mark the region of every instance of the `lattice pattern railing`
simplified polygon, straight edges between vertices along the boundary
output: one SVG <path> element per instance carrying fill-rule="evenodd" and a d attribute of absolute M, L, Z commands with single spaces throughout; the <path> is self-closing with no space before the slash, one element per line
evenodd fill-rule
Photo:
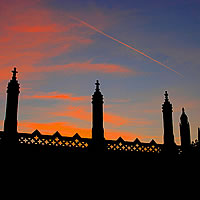
<path fill-rule="evenodd" d="M 37 130 L 30 134 L 22 133 L 18 133 L 18 139 L 20 144 L 34 145 L 38 145 L 50 147 L 59 147 L 67 149 L 75 149 L 83 151 L 88 150 L 90 145 L 91 145 L 92 139 L 85 138 L 81 138 L 77 133 L 72 137 L 67 137 L 61 136 L 59 132 L 57 132 L 53 135 L 43 135 Z M 162 145 L 157 143 L 153 140 L 149 143 L 143 143 L 141 142 L 137 139 L 133 142 L 124 141 L 121 137 L 119 139 L 115 140 L 105 140 L 106 151 L 119 152 L 119 151 L 126 152 L 138 152 L 155 153 L 159 154 L 162 150 Z M 1 133 L 0 135 L 0 140 L 1 138 Z"/>
<path fill-rule="evenodd" d="M 59 134 L 59 132 L 57 132 L 53 135 L 41 135 L 39 131 L 35 130 L 32 134 L 28 134 L 20 133 L 19 136 L 19 143 L 21 144 L 36 145 L 61 147 L 65 148 L 74 149 L 80 149 L 78 150 L 84 149 L 88 149 L 89 146 L 91 142 L 91 139 L 83 138 L 80 137 L 77 133 L 72 137 L 64 137 Z M 107 152 L 108 151 L 126 151 L 135 152 L 160 153 L 162 148 L 161 149 L 161 145 L 157 144 L 153 139 L 150 143 L 142 143 L 137 139 L 133 142 L 129 142 L 125 141 L 121 138 L 115 141 L 113 140 L 106 140 L 105 143 Z"/>
<path fill-rule="evenodd" d="M 41 135 L 39 131 L 35 130 L 32 134 L 24 134 L 20 133 L 19 136 L 19 143 L 22 144 L 36 145 L 61 147 L 66 148 L 76 148 L 83 149 L 88 148 L 89 144 L 89 139 L 85 138 L 81 138 L 78 134 L 76 134 L 72 137 L 65 137 L 61 136 L 57 131 L 54 135 L 50 136 L 51 135 Z"/>
<path fill-rule="evenodd" d="M 117 139 L 119 140 L 113 141 L 106 141 L 106 147 L 108 151 L 122 151 L 139 152 L 156 153 L 160 153 L 162 149 L 161 147 L 162 146 L 158 144 L 153 140 L 149 143 L 142 143 L 137 139 L 133 142 L 127 142 L 125 141 L 121 138 Z"/>
<path fill-rule="evenodd" d="M 23 133 L 18 133 L 18 140 L 19 144 L 39 146 L 54 147 L 58 147 L 71 151 L 77 150 L 80 151 L 86 151 L 92 150 L 91 143 L 92 145 L 92 139 L 86 138 L 81 138 L 77 133 L 72 137 L 67 137 L 61 136 L 59 132 L 57 132 L 53 135 L 43 135 L 37 130 L 32 133 L 33 134 Z M 125 141 L 120 137 L 119 139 L 115 140 L 105 140 L 105 150 L 108 152 L 131 152 L 148 153 L 159 154 L 163 149 L 163 144 L 158 144 L 153 140 L 149 143 L 143 143 L 139 141 L 139 138 L 132 142 L 126 141 Z M 196 141 L 192 142 L 190 152 L 195 153 L 200 153 L 200 141 L 198 140 L 194 140 Z M 0 130 L 0 147 L 4 145 L 6 140 L 6 136 L 4 132 Z M 182 155 L 183 151 L 180 145 L 177 145 L 177 151 L 178 155 Z"/>

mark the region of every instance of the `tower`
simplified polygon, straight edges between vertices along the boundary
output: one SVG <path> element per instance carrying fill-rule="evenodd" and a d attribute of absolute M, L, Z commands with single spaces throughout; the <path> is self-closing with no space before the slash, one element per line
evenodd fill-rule
<path fill-rule="evenodd" d="M 103 119 L 103 96 L 100 91 L 99 86 L 100 84 L 98 80 L 97 79 L 96 84 L 95 82 L 96 88 L 94 93 L 92 96 L 92 133 L 92 149 L 95 151 L 102 151 L 104 147 L 104 136 Z"/>
<path fill-rule="evenodd" d="M 181 146 L 183 150 L 184 151 L 190 150 L 189 149 L 191 144 L 190 131 L 190 126 L 189 124 L 187 114 L 186 116 L 185 111 L 183 107 L 182 109 L 182 113 L 180 119 L 180 132 L 181 142 Z"/>
<path fill-rule="evenodd" d="M 162 104 L 163 119 L 164 135 L 164 147 L 165 151 L 170 152 L 174 152 L 176 145 L 174 139 L 173 129 L 173 125 L 172 112 L 173 112 L 172 108 L 172 104 L 169 102 L 168 95 L 167 91 L 165 91 L 165 101 L 163 105 Z"/>
<path fill-rule="evenodd" d="M 19 73 L 15 70 L 17 69 L 15 67 L 13 71 L 12 70 L 13 75 L 12 78 L 8 84 L 7 91 L 7 95 L 6 112 L 4 124 L 4 132 L 9 143 L 11 143 L 16 142 L 17 136 L 17 121 L 18 103 L 18 97 L 20 92 L 19 89 L 19 84 L 17 80 L 16 74 Z"/>

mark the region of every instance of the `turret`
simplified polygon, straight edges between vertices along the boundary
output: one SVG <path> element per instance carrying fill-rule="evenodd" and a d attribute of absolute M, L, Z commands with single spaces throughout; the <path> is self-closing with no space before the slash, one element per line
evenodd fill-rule
<path fill-rule="evenodd" d="M 172 105 L 169 100 L 167 91 L 166 90 L 164 95 L 165 97 L 165 101 L 163 105 L 162 104 L 163 119 L 164 137 L 164 148 L 166 152 L 174 152 L 176 147 L 175 140 L 174 142 L 173 126 L 172 111 L 173 113 L 172 106 Z"/>
<path fill-rule="evenodd" d="M 96 84 L 95 82 L 96 88 L 94 93 L 92 96 L 92 139 L 93 147 L 92 149 L 96 151 L 102 151 L 104 147 L 104 136 L 103 119 L 103 96 L 100 91 L 100 87 L 99 89 L 100 84 L 98 80 L 97 79 Z"/>
<path fill-rule="evenodd" d="M 13 71 L 12 70 L 13 75 L 11 80 L 9 81 L 7 89 L 7 95 L 6 112 L 4 124 L 4 131 L 7 141 L 10 143 L 16 142 L 17 136 L 17 123 L 18 105 L 18 99 L 20 91 L 19 90 L 19 84 L 17 80 L 16 74 L 18 73 L 16 69 L 15 67 Z"/>
<path fill-rule="evenodd" d="M 191 143 L 190 132 L 190 126 L 188 120 L 188 118 L 185 112 L 184 108 L 182 108 L 182 113 L 180 119 L 180 132 L 181 142 L 181 146 L 183 151 L 188 151 L 190 147 Z"/>

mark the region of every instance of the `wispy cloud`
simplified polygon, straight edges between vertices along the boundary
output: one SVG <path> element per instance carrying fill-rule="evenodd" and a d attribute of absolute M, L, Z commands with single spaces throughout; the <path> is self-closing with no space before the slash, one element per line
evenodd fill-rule
<path fill-rule="evenodd" d="M 140 74 L 135 71 L 127 67 L 115 64 L 105 63 L 92 63 L 91 59 L 87 61 L 83 62 L 74 62 L 67 64 L 50 66 L 42 67 L 36 69 L 36 72 L 53 72 L 55 71 L 60 72 L 58 71 L 66 72 L 71 74 L 76 73 L 76 74 L 83 73 L 93 72 L 97 72 L 105 74 L 120 74 L 131 75 L 135 75 Z"/>
<path fill-rule="evenodd" d="M 109 124 L 116 128 L 121 126 L 128 125 L 147 125 L 152 123 L 151 121 L 143 119 L 137 118 L 130 118 L 119 115 L 109 112 L 104 111 L 104 122 Z M 91 121 L 92 119 L 92 115 L 90 110 L 89 112 L 85 106 L 80 106 L 80 105 L 78 106 L 69 106 L 65 108 L 62 108 L 62 110 L 54 112 L 49 113 L 56 116 L 66 116 L 86 121 Z"/>
<path fill-rule="evenodd" d="M 81 128 L 76 125 L 72 123 L 66 122 L 54 122 L 42 123 L 21 121 L 20 123 L 19 121 L 19 131 L 23 130 L 23 132 L 26 132 L 31 133 L 36 129 L 40 131 L 43 134 L 53 135 L 56 131 L 59 131 L 62 136 L 72 136 L 76 133 L 79 133 L 82 137 L 86 137 L 90 138 L 91 136 L 91 129 L 87 128 Z"/>
<path fill-rule="evenodd" d="M 44 93 L 46 92 L 40 92 L 33 95 L 22 95 L 23 99 L 39 99 L 43 100 L 41 99 L 48 100 L 61 100 L 78 101 L 82 101 L 89 100 L 89 97 L 85 96 L 74 96 L 73 94 L 69 93 L 62 93 L 55 91 L 54 92 L 50 92 Z"/>
<path fill-rule="evenodd" d="M 24 132 L 31 133 L 35 130 L 37 129 L 38 130 L 43 134 L 53 135 L 56 131 L 59 131 L 62 136 L 72 136 L 76 133 L 77 133 L 82 137 L 91 138 L 92 136 L 92 132 L 91 128 L 81 128 L 78 126 L 72 123 L 64 122 L 55 122 L 41 123 L 37 123 L 22 121 L 20 122 L 19 123 L 19 133 L 22 129 L 23 131 Z M 113 129 L 106 129 L 105 131 L 105 135 L 106 139 L 111 139 L 115 140 L 121 137 L 125 140 L 133 141 L 136 138 L 142 139 L 141 135 L 139 135 L 139 134 L 127 131 L 121 131 Z"/>
<path fill-rule="evenodd" d="M 70 19 L 67 14 L 63 12 L 59 14 L 56 9 L 49 9 L 36 3 L 39 1 L 30 2 L 15 0 L 9 7 L 5 0 L 0 3 L 3 8 L 1 12 L 5 19 L 0 21 L 1 30 L 0 37 L 1 46 L 0 55 L 0 64 L 2 71 L 0 76 L 0 80 L 4 80 L 7 79 L 8 74 L 12 65 L 17 65 L 22 75 L 20 75 L 20 79 L 32 78 L 41 79 L 45 77 L 45 73 L 52 72 L 64 72 L 78 74 L 82 73 L 95 72 L 106 74 L 114 75 L 138 75 L 138 72 L 126 66 L 111 63 L 101 62 L 96 63 L 91 60 L 81 61 L 70 61 L 69 63 L 63 64 L 56 63 L 53 65 L 46 65 L 43 63 L 50 63 L 48 60 L 64 54 L 66 55 L 78 48 L 87 46 L 93 43 L 94 39 L 92 37 L 95 33 L 85 30 L 84 25 Z M 98 21 L 105 18 L 104 14 L 99 11 L 97 15 Z M 104 20 L 107 27 L 109 23 L 105 20 Z M 103 29 L 104 23 L 100 23 Z M 30 78 L 29 73 L 32 73 Z"/>
<path fill-rule="evenodd" d="M 62 16 L 58 16 L 56 11 L 38 6 L 37 5 L 33 6 L 31 2 L 29 1 L 21 3 L 20 1 L 13 1 L 13 3 L 9 4 L 5 2 L 0 2 L 0 6 L 6 8 L 1 10 L 1 14 L 6 20 L 0 20 L 1 31 L 0 36 L 1 48 L 0 52 L 1 56 L 0 63 L 1 67 L 7 67 L 11 65 L 19 65 L 22 70 L 28 72 L 34 71 L 35 68 L 39 68 L 41 66 L 41 62 L 45 61 L 60 54 L 68 52 L 83 45 L 87 45 L 91 43 L 90 34 L 86 34 L 80 30 L 83 26 L 66 19 L 63 23 Z M 21 8 L 18 4 L 22 5 Z"/>

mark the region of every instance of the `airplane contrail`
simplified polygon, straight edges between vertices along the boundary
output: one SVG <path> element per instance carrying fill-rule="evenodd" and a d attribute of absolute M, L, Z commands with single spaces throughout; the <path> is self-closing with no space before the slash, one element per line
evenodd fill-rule
<path fill-rule="evenodd" d="M 180 73 L 176 71 L 170 67 L 166 65 L 151 57 L 142 52 L 135 48 L 115 38 L 107 34 L 93 26 L 82 20 L 76 17 L 72 16 L 69 17 L 81 23 L 95 31 L 107 37 L 108 38 L 112 39 L 114 41 L 118 42 L 118 43 L 123 45 L 127 47 L 132 50 L 133 50 L 142 55 L 157 63 L 162 66 L 170 70 L 183 77 L 184 76 Z"/>

